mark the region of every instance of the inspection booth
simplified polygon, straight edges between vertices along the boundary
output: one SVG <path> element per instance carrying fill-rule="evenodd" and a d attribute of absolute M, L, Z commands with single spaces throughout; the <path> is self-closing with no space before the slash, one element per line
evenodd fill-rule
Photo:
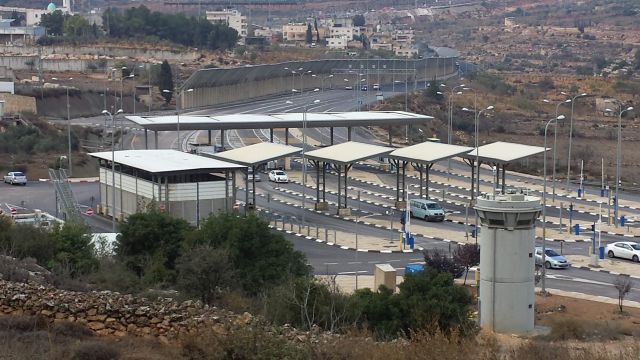
<path fill-rule="evenodd" d="M 172 150 L 126 150 L 122 151 L 90 153 L 91 156 L 99 160 L 100 196 L 98 210 L 100 214 L 110 217 L 115 215 L 118 220 L 122 221 L 132 214 L 144 211 L 153 202 L 162 211 L 186 220 L 196 226 L 211 213 L 230 210 L 235 202 L 235 172 L 241 170 L 245 170 L 246 166 Z"/>

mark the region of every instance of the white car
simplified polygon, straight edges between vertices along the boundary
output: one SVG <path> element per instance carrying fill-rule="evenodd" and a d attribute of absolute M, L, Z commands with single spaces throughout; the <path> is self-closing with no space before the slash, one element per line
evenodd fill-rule
<path fill-rule="evenodd" d="M 617 257 L 622 258 L 629 259 L 635 262 L 640 262 L 640 244 L 633 242 L 616 242 L 607 245 L 605 250 L 609 258 Z"/>
<path fill-rule="evenodd" d="M 21 172 L 9 172 L 8 174 L 4 176 L 4 182 L 10 184 L 14 185 L 15 184 L 21 184 L 25 186 L 26 186 L 27 182 L 27 179 L 25 175 Z"/>
<path fill-rule="evenodd" d="M 289 180 L 287 175 L 284 171 L 280 170 L 271 170 L 268 175 L 269 177 L 269 181 L 275 182 L 278 183 L 288 183 Z"/>

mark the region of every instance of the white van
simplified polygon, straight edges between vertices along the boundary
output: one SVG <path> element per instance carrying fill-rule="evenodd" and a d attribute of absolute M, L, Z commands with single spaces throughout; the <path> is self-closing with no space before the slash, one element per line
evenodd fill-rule
<path fill-rule="evenodd" d="M 410 199 L 410 213 L 411 217 L 421 218 L 427 221 L 444 221 L 445 217 L 444 210 L 441 205 L 436 202 L 430 200 L 418 199 Z"/>

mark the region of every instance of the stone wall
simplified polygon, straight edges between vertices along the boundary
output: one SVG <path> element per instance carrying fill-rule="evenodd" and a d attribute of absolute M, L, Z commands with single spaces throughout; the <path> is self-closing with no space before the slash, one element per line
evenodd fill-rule
<path fill-rule="evenodd" d="M 0 314 L 40 316 L 52 322 L 67 321 L 83 324 L 99 335 L 123 336 L 128 335 L 159 337 L 163 341 L 176 339 L 180 335 L 210 329 L 214 331 L 223 331 L 233 326 L 246 326 L 257 320 L 249 314 L 237 315 L 225 310 L 207 306 L 195 301 L 178 302 L 167 298 L 159 298 L 154 301 L 108 291 L 83 293 L 61 290 L 45 285 L 27 284 L 0 280 Z"/>

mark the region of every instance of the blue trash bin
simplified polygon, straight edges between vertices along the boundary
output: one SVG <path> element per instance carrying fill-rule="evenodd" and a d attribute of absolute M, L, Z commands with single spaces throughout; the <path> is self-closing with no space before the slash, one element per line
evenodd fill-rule
<path fill-rule="evenodd" d="M 605 189 L 601 189 L 600 191 L 600 195 L 601 197 L 605 197 Z"/>
<path fill-rule="evenodd" d="M 577 190 L 578 198 L 581 198 L 582 194 L 582 189 L 578 188 L 580 189 Z"/>
<path fill-rule="evenodd" d="M 599 249 L 599 259 L 604 259 L 605 249 L 605 247 L 604 246 L 600 246 Z"/>
<path fill-rule="evenodd" d="M 575 224 L 574 227 L 574 234 L 576 235 L 580 235 L 580 224 Z"/>
<path fill-rule="evenodd" d="M 472 229 L 471 232 L 471 236 L 472 238 L 476 238 L 476 229 Z"/>
<path fill-rule="evenodd" d="M 625 226 L 626 219 L 624 215 L 620 216 L 620 226 Z"/>
<path fill-rule="evenodd" d="M 412 236 L 410 236 L 408 240 L 410 249 L 414 249 L 414 237 Z"/>

